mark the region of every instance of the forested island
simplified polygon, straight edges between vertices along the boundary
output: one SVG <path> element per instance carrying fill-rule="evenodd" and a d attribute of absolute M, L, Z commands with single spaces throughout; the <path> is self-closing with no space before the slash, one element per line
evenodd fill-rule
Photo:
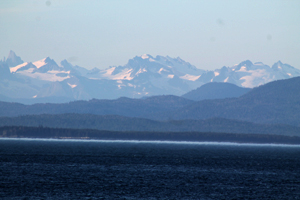
<path fill-rule="evenodd" d="M 227 133 L 203 132 L 162 132 L 128 131 L 108 131 L 104 130 L 82 129 L 53 128 L 40 126 L 38 127 L 10 126 L 4 126 L 0 128 L 0 138 L 41 138 L 45 139 L 49 138 L 56 139 L 85 139 L 108 140 L 145 140 L 178 141 L 210 142 L 224 142 L 247 143 L 257 143 L 261 144 L 265 143 L 272 144 L 300 144 L 300 137 L 296 136 L 273 135 L 269 134 L 249 134 Z"/>

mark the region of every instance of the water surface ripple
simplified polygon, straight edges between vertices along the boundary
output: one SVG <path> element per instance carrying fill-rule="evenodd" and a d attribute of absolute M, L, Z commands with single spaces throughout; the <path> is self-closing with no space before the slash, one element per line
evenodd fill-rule
<path fill-rule="evenodd" d="M 7 199 L 102 199 L 233 199 L 300 199 L 300 147 L 285 145 L 234 145 L 185 143 L 133 142 L 75 141 L 37 140 L 6 140 L 0 139 L 0 199 Z"/>

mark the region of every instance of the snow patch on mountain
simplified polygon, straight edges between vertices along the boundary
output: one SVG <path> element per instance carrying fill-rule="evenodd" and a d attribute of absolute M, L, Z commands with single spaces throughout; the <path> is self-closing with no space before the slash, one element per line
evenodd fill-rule
<path fill-rule="evenodd" d="M 196 81 L 201 75 L 198 76 L 187 74 L 183 76 L 180 76 L 181 79 L 183 79 L 191 81 Z"/>
<path fill-rule="evenodd" d="M 119 73 L 114 75 L 112 74 L 107 73 L 102 76 L 105 77 L 109 79 L 116 80 L 132 80 L 133 78 L 132 76 L 131 78 L 131 73 L 133 70 L 134 69 L 129 69 L 127 68 L 125 69 Z"/>
<path fill-rule="evenodd" d="M 163 68 L 160 68 L 158 72 L 160 75 L 163 71 L 167 72 L 167 70 Z"/>
<path fill-rule="evenodd" d="M 76 86 L 78 85 L 68 83 L 68 85 L 72 88 L 78 87 Z"/>
<path fill-rule="evenodd" d="M 145 54 L 140 57 L 143 59 L 148 59 L 150 57 L 146 54 Z"/>
<path fill-rule="evenodd" d="M 59 82 L 69 78 L 71 77 L 69 75 L 63 76 L 58 76 L 63 72 L 56 73 L 59 71 L 48 71 L 48 73 L 43 73 L 35 72 L 34 74 L 34 69 L 30 68 L 30 69 L 18 72 L 18 74 L 19 74 L 36 79 L 41 80 L 53 82 L 59 81 Z M 69 74 L 65 72 L 64 72 L 62 73 Z"/>
<path fill-rule="evenodd" d="M 258 69 L 256 70 L 252 70 L 246 71 L 251 74 L 250 75 L 244 76 L 239 79 L 244 81 L 242 84 L 241 82 L 241 86 L 251 88 L 255 85 L 256 86 L 258 86 L 266 83 L 271 81 L 272 79 L 270 77 L 270 73 L 264 69 Z"/>
<path fill-rule="evenodd" d="M 29 62 L 25 62 L 25 63 L 18 65 L 14 67 L 11 67 L 10 70 L 11 73 L 15 72 L 21 68 L 27 65 L 28 63 Z"/>
<path fill-rule="evenodd" d="M 44 58 L 44 59 L 34 62 L 33 61 L 33 65 L 34 65 L 38 68 L 40 68 L 45 65 L 46 65 L 46 64 L 45 60 L 48 58 Z"/>
<path fill-rule="evenodd" d="M 134 74 L 137 75 L 148 71 L 144 68 L 140 68 L 142 69 L 138 69 L 140 70 Z M 128 80 L 128 79 L 127 78 L 127 80 Z"/>

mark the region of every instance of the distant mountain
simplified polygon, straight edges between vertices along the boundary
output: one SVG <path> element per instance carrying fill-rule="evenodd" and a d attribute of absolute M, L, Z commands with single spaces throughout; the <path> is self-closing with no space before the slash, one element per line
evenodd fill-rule
<path fill-rule="evenodd" d="M 224 67 L 220 69 L 216 69 L 215 71 L 209 71 L 201 75 L 201 77 L 197 80 L 205 83 L 210 82 L 225 82 L 232 83 L 238 86 L 243 87 L 251 88 L 259 86 L 275 80 L 285 79 L 300 76 L 300 71 L 297 69 L 287 64 L 283 64 L 279 61 L 272 66 L 279 66 L 277 67 L 270 67 L 260 62 L 252 63 L 249 59 L 231 67 Z"/>
<path fill-rule="evenodd" d="M 106 69 L 100 69 L 96 68 L 89 70 L 78 66 L 74 66 L 66 60 L 61 61 L 59 65 L 49 57 L 33 62 L 25 62 L 11 50 L 8 57 L 0 61 L 0 94 L 15 102 L 26 103 L 30 102 L 34 103 L 41 102 L 56 102 L 56 99 L 66 100 L 89 100 L 94 98 L 101 99 L 116 99 L 120 97 L 139 98 L 147 96 L 166 95 L 175 95 L 180 96 L 207 83 L 214 82 L 232 83 L 240 87 L 252 88 L 275 80 L 284 79 L 300 76 L 300 70 L 279 61 L 270 67 L 261 63 L 253 63 L 248 60 L 240 63 L 231 67 L 224 67 L 211 71 L 207 71 L 199 69 L 178 57 L 175 58 L 160 56 L 153 57 L 147 54 L 130 59 L 124 66 L 113 66 Z"/>
<path fill-rule="evenodd" d="M 146 54 L 141 56 L 137 56 L 129 60 L 127 64 L 123 66 L 113 67 L 103 70 L 94 69 L 93 72 L 87 74 L 87 78 L 116 80 L 117 83 L 120 90 L 126 90 L 131 91 L 131 94 L 125 96 L 134 97 L 141 97 L 146 95 L 150 96 L 155 95 L 177 95 L 182 94 L 198 85 L 194 82 L 204 71 L 197 68 L 189 63 L 184 61 L 180 58 L 174 58 L 159 56 L 153 57 L 150 55 Z"/>
<path fill-rule="evenodd" d="M 243 95 L 238 98 L 227 99 L 207 100 L 196 102 L 168 113 L 164 113 L 160 116 L 154 117 L 157 119 L 174 119 L 178 120 L 185 119 L 206 119 L 216 117 L 231 119 L 235 119 L 259 123 L 267 123 L 288 124 L 298 126 L 300 126 L 300 77 L 290 79 L 274 81 L 253 89 L 244 95 Z"/>
<path fill-rule="evenodd" d="M 24 63 L 24 62 L 20 57 L 15 54 L 15 52 L 11 51 L 10 51 L 8 55 L 7 59 L 4 58 L 3 62 L 7 64 L 9 68 L 10 67 L 13 67 L 20 64 Z"/>
<path fill-rule="evenodd" d="M 237 98 L 218 99 L 197 101 L 197 102 L 180 97 L 170 95 L 156 96 L 140 99 L 133 99 L 124 97 L 114 100 L 100 100 L 94 99 L 87 101 L 76 101 L 68 103 L 58 104 L 43 104 L 25 105 L 14 103 L 0 102 L 0 116 L 13 116 L 39 114 L 52 114 L 75 113 L 86 113 L 98 115 L 120 115 L 130 117 L 138 117 L 156 120 L 184 120 L 188 119 L 199 120 L 213 118 L 222 118 L 246 121 L 255 123 L 286 124 L 296 126 L 300 126 L 300 77 L 276 81 L 260 86 Z"/>
<path fill-rule="evenodd" d="M 197 101 L 209 99 L 220 99 L 238 97 L 250 91 L 252 89 L 248 88 L 242 88 L 230 83 L 218 82 L 213 82 L 202 85 L 198 88 L 187 93 L 181 96 L 183 97 L 192 100 Z"/>

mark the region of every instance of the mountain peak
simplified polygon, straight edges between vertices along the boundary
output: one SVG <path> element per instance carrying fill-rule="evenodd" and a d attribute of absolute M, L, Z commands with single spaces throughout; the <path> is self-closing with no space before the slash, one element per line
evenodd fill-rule
<path fill-rule="evenodd" d="M 279 61 L 277 62 L 272 65 L 272 69 L 276 71 L 279 71 L 277 70 L 281 69 L 282 64 L 283 65 L 281 61 Z"/>
<path fill-rule="evenodd" d="M 64 68 L 60 68 L 54 60 L 49 57 L 47 57 L 45 58 L 35 62 L 33 62 L 33 65 L 35 65 L 37 69 L 36 68 L 35 72 L 45 73 L 52 70 L 57 70 L 59 71 Z"/>
<path fill-rule="evenodd" d="M 182 61 L 186 62 L 178 56 L 176 59 L 177 59 L 177 60 L 182 62 Z"/>
<path fill-rule="evenodd" d="M 243 88 L 231 83 L 219 82 L 210 82 L 201 86 L 196 89 L 189 92 L 181 96 L 183 97 L 191 100 L 198 101 L 208 99 L 222 99 L 229 98 L 238 97 L 250 91 L 250 88 Z"/>
<path fill-rule="evenodd" d="M 142 59 L 147 59 L 152 58 L 153 60 L 153 57 L 149 54 L 144 54 L 140 56 Z"/>
<path fill-rule="evenodd" d="M 64 69 L 68 71 L 73 69 L 73 65 L 70 63 L 65 59 L 61 61 L 60 64 Z"/>
<path fill-rule="evenodd" d="M 70 65 L 68 64 L 72 64 L 70 63 L 65 59 L 60 62 L 62 65 L 64 63 Z"/>
<path fill-rule="evenodd" d="M 44 62 L 49 63 L 50 62 L 54 62 L 54 60 L 49 57 L 46 57 L 44 60 Z"/>
<path fill-rule="evenodd" d="M 292 66 L 287 64 L 284 64 L 280 61 L 276 62 L 274 65 L 273 63 L 272 69 L 275 71 L 283 70 L 283 71 L 287 72 L 287 73 L 290 77 L 293 73 L 294 75 L 296 70 L 297 71 L 299 71 Z M 300 74 L 298 73 L 296 72 L 297 73 L 295 74 Z"/>
<path fill-rule="evenodd" d="M 48 57 L 45 58 L 38 61 L 33 62 L 33 66 L 34 65 L 38 68 L 39 68 L 45 65 L 47 62 L 46 63 L 47 58 L 50 58 Z"/>
<path fill-rule="evenodd" d="M 10 51 L 6 60 L 6 64 L 10 67 L 13 67 L 18 65 L 24 63 L 24 62 L 20 57 L 16 55 L 14 51 L 10 50 Z"/>
<path fill-rule="evenodd" d="M 241 61 L 240 65 L 245 66 L 250 66 L 254 64 L 249 60 L 246 60 L 242 62 Z"/>
<path fill-rule="evenodd" d="M 242 62 L 235 67 L 235 70 L 240 70 L 242 67 L 247 69 L 248 71 L 253 64 L 250 60 L 246 60 Z"/>
<path fill-rule="evenodd" d="M 9 54 L 8 55 L 7 59 L 10 59 L 8 58 L 12 59 L 16 57 L 17 57 L 14 51 L 10 50 Z"/>
<path fill-rule="evenodd" d="M 254 65 L 264 65 L 264 63 L 262 62 L 255 62 Z"/>

